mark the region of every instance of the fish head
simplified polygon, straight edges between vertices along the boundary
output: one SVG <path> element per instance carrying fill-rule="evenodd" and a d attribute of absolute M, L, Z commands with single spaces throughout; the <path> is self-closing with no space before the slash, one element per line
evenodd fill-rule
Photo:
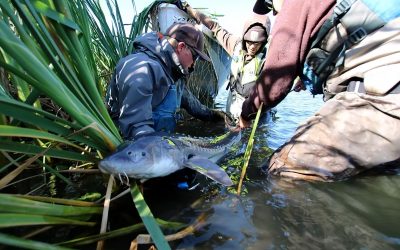
<path fill-rule="evenodd" d="M 147 179 L 166 175 L 170 173 L 168 167 L 174 162 L 174 154 L 176 154 L 176 149 L 171 145 L 162 136 L 145 136 L 133 141 L 126 142 L 122 145 L 112 154 L 100 161 L 99 165 L 99 169 L 104 172 L 117 175 L 122 174 L 138 179 Z"/>

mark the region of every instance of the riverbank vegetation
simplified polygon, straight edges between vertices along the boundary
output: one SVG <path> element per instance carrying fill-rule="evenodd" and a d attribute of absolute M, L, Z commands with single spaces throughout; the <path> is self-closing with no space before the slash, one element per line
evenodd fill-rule
<path fill-rule="evenodd" d="M 71 247 L 98 242 L 98 248 L 102 248 L 101 240 L 134 232 L 145 227 L 159 246 L 167 246 L 158 225 L 176 230 L 183 225 L 154 219 L 135 185 L 130 190 L 137 209 L 144 223 L 106 233 L 107 209 L 114 184 L 112 177 L 107 181 L 97 170 L 97 162 L 123 142 L 104 105 L 104 92 L 117 60 L 133 51 L 132 41 L 136 36 L 151 29 L 150 13 L 159 2 L 155 2 L 138 15 L 132 15 L 131 32 L 127 33 L 116 0 L 103 1 L 102 6 L 98 0 L 76 1 L 54 0 L 11 0 L 0 2 L 0 166 L 0 205 L 0 244 L 33 249 L 60 249 L 65 246 Z M 70 233 L 77 227 L 91 227 L 98 231 L 100 226 L 97 222 L 103 212 L 102 233 L 84 236 Z M 97 176 L 95 181 L 105 188 L 83 194 L 80 188 L 93 173 Z M 50 233 L 60 234 L 66 227 L 63 237 L 48 237 Z M 67 192 L 70 188 L 77 192 Z M 106 19 L 109 14 L 111 21 Z"/>

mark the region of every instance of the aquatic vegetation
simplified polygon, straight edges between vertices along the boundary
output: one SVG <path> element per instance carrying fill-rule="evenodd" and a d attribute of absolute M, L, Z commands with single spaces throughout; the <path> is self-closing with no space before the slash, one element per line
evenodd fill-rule
<path fill-rule="evenodd" d="M 89 199 L 82 193 L 68 194 L 68 189 L 78 190 L 81 183 L 91 178 L 90 174 L 99 173 L 96 167 L 97 162 L 105 155 L 114 150 L 122 141 L 120 134 L 109 116 L 103 101 L 104 91 L 111 73 L 120 57 L 132 53 L 134 37 L 151 29 L 149 15 L 153 7 L 165 1 L 154 2 L 141 13 L 132 17 L 130 34 L 126 33 L 117 2 L 113 0 L 105 1 L 105 8 L 96 0 L 81 1 L 49 0 L 12 0 L 0 2 L 0 164 L 0 190 L 5 193 L 37 195 L 52 198 L 37 204 L 40 208 L 49 206 L 58 211 L 65 211 L 64 207 L 53 205 L 64 195 L 69 197 L 61 202 L 69 203 L 68 208 L 72 209 L 72 214 L 78 216 L 83 203 L 75 203 L 80 199 Z M 59 213 L 56 218 L 33 214 L 28 210 L 21 210 L 10 217 L 9 210 L 0 211 L 1 218 L 24 218 L 18 221 L 8 220 L 7 233 L 0 236 L 0 243 L 20 247 L 29 245 L 39 249 L 51 247 L 41 242 L 14 237 L 27 233 L 29 238 L 56 243 L 40 236 L 57 224 L 89 226 L 93 227 L 96 223 L 93 217 L 103 209 L 97 206 L 102 199 L 95 195 L 96 205 L 79 220 L 73 220 L 70 213 Z M 25 202 L 27 197 L 17 198 L 10 194 L 6 197 L 10 202 L 10 207 L 17 207 L 18 203 Z M 29 221 L 33 224 L 47 226 L 32 232 L 20 221 Z M 113 19 L 110 26 L 106 19 L 106 9 Z M 148 228 L 150 234 L 157 231 L 157 224 L 152 223 L 154 227 Z M 141 209 L 148 207 L 144 201 L 140 202 Z M 162 239 L 154 243 L 162 245 Z M 68 166 L 61 170 L 57 166 Z M 16 227 L 20 230 L 11 230 Z"/>

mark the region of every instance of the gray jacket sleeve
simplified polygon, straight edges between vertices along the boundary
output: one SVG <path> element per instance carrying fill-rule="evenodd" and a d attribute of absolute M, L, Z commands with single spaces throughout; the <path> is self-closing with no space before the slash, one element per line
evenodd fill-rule
<path fill-rule="evenodd" d="M 181 108 L 184 108 L 189 114 L 198 119 L 205 121 L 215 121 L 222 120 L 221 116 L 217 111 L 210 109 L 204 105 L 190 92 L 186 86 L 187 85 L 184 85 L 183 92 L 181 100 Z"/>
<path fill-rule="evenodd" d="M 154 132 L 152 114 L 153 90 L 158 88 L 158 92 L 163 92 L 163 89 L 158 85 L 164 82 L 156 72 L 158 72 L 157 65 L 150 61 L 136 60 L 126 60 L 118 65 L 115 74 L 110 91 L 114 88 L 114 93 L 108 93 L 118 104 L 118 117 L 114 117 L 121 132 L 124 139 L 131 139 L 136 136 L 143 133 L 149 133 Z M 107 101 L 110 102 L 110 96 Z"/>

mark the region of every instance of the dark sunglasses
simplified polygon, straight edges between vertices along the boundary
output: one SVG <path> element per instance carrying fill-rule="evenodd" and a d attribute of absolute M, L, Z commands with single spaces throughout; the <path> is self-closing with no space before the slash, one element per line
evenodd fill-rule
<path fill-rule="evenodd" d="M 256 45 L 261 45 L 262 43 L 261 42 L 257 42 L 246 40 L 245 39 L 245 44 L 246 42 L 249 46 L 253 45 L 258 46 Z"/>
<path fill-rule="evenodd" d="M 186 44 L 186 45 L 189 49 L 192 55 L 193 61 L 194 62 L 196 62 L 199 58 L 200 57 L 198 53 L 189 45 Z"/>

